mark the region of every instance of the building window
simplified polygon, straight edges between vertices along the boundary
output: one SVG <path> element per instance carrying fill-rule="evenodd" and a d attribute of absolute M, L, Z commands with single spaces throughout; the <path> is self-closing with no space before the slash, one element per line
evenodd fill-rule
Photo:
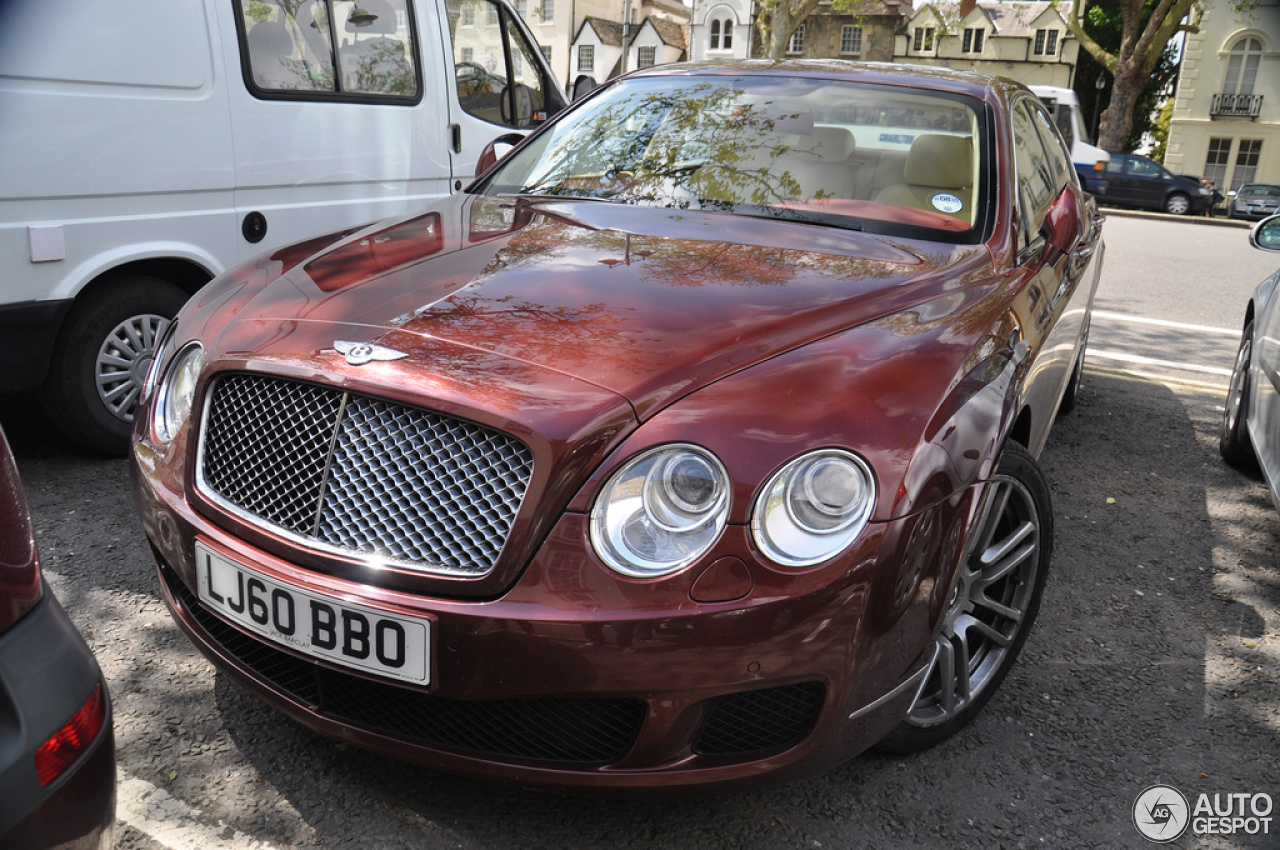
<path fill-rule="evenodd" d="M 398 31 L 407 29 L 407 15 L 405 9 L 396 9 L 395 11 Z"/>
<path fill-rule="evenodd" d="M 1262 139 L 1247 140 L 1242 138 L 1239 143 L 1236 160 L 1231 182 L 1231 190 L 1237 190 L 1243 185 L 1254 182 L 1262 145 Z"/>
<path fill-rule="evenodd" d="M 710 27 L 710 50 L 732 50 L 733 22 L 727 18 L 717 18 L 712 20 Z"/>
<path fill-rule="evenodd" d="M 842 26 L 841 35 L 840 52 L 843 54 L 861 54 L 862 50 L 862 28 L 857 26 L 849 25 Z"/>
<path fill-rule="evenodd" d="M 963 35 L 962 53 L 979 53 L 983 52 L 985 32 L 982 28 L 965 28 Z"/>
<path fill-rule="evenodd" d="M 474 3 L 468 2 L 463 2 L 461 9 L 460 21 L 462 26 L 475 26 L 475 7 Z"/>
<path fill-rule="evenodd" d="M 522 19 L 527 17 L 527 8 L 528 0 L 518 0 L 515 4 L 515 8 L 518 14 Z"/>
<path fill-rule="evenodd" d="M 550 46 L 540 45 L 540 51 L 549 64 L 552 58 L 552 47 Z"/>
<path fill-rule="evenodd" d="M 1034 50 L 1034 54 L 1038 56 L 1052 56 L 1057 55 L 1057 49 L 1059 33 L 1056 29 L 1037 29 L 1035 37 Z"/>
<path fill-rule="evenodd" d="M 643 46 L 638 48 L 637 57 L 637 68 L 643 68 L 650 67 L 656 64 L 656 46 Z"/>
<path fill-rule="evenodd" d="M 1229 95 L 1252 95 L 1258 69 L 1262 55 L 1262 44 L 1257 38 L 1247 37 L 1236 42 L 1230 51 L 1223 93 Z"/>
<path fill-rule="evenodd" d="M 577 69 L 579 73 L 594 74 L 594 45 L 579 45 Z"/>
<path fill-rule="evenodd" d="M 496 5 L 492 3 L 486 3 L 487 14 L 486 15 L 486 23 L 490 26 L 497 26 L 499 22 L 498 15 L 498 9 Z"/>
<path fill-rule="evenodd" d="M 935 28 L 931 27 L 919 27 L 914 30 L 914 38 L 913 49 L 916 51 L 933 51 Z"/>
<path fill-rule="evenodd" d="M 792 54 L 798 54 L 803 52 L 804 43 L 805 25 L 801 24 L 794 32 L 789 40 L 787 48 L 787 53 Z"/>
<path fill-rule="evenodd" d="M 1207 181 L 1212 180 L 1217 187 L 1225 186 L 1227 169 L 1230 158 L 1232 139 L 1228 138 L 1210 138 L 1203 177 Z"/>
<path fill-rule="evenodd" d="M 542 0 L 539 17 L 542 23 L 547 24 L 554 22 L 555 5 L 553 0 Z"/>
<path fill-rule="evenodd" d="M 474 49 L 470 47 L 461 47 L 461 59 L 464 64 L 474 64 Z"/>

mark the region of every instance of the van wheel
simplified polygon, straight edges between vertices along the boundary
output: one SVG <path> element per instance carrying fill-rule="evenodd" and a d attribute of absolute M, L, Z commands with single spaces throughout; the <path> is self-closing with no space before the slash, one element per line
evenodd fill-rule
<path fill-rule="evenodd" d="M 127 453 L 138 397 L 161 335 L 188 297 L 182 289 L 156 277 L 134 274 L 113 278 L 74 307 L 61 331 L 43 396 L 44 406 L 55 426 L 71 440 L 92 451 L 110 455 L 121 455 Z"/>

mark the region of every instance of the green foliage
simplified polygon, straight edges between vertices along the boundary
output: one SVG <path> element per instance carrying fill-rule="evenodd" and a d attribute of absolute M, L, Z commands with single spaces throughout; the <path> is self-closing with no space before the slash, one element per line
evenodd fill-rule
<path fill-rule="evenodd" d="M 1151 157 L 1163 163 L 1167 147 L 1168 138 L 1174 104 L 1173 98 L 1168 98 L 1160 108 L 1152 122 L 1151 132 L 1155 142 L 1151 153 Z"/>

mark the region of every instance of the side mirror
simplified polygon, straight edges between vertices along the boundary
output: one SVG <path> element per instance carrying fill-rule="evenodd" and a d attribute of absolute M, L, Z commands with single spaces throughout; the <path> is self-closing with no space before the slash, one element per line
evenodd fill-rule
<path fill-rule="evenodd" d="M 571 97 L 573 101 L 577 101 L 598 86 L 598 84 L 594 77 L 584 74 L 577 77 L 572 85 Z"/>
<path fill-rule="evenodd" d="M 1253 227 L 1249 236 L 1250 243 L 1253 247 L 1268 251 L 1280 252 L 1280 213 L 1262 220 Z"/>
<path fill-rule="evenodd" d="M 1084 203 L 1072 185 L 1068 185 L 1051 205 L 1045 217 L 1041 230 L 1046 239 L 1045 258 L 1046 263 L 1055 263 L 1059 257 L 1072 251 L 1081 239 L 1083 234 L 1084 212 Z"/>
<path fill-rule="evenodd" d="M 477 179 L 489 170 L 516 145 L 523 141 L 524 135 L 517 133 L 507 133 L 492 140 L 483 148 L 476 165 L 475 175 Z"/>

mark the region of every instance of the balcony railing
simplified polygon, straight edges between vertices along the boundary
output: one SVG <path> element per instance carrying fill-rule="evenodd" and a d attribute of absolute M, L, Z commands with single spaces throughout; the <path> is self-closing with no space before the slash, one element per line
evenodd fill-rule
<path fill-rule="evenodd" d="M 1263 95 L 1223 94 L 1215 94 L 1212 99 L 1210 113 L 1212 118 L 1226 117 L 1233 118 L 1247 118 L 1251 120 L 1256 120 L 1260 114 Z"/>

